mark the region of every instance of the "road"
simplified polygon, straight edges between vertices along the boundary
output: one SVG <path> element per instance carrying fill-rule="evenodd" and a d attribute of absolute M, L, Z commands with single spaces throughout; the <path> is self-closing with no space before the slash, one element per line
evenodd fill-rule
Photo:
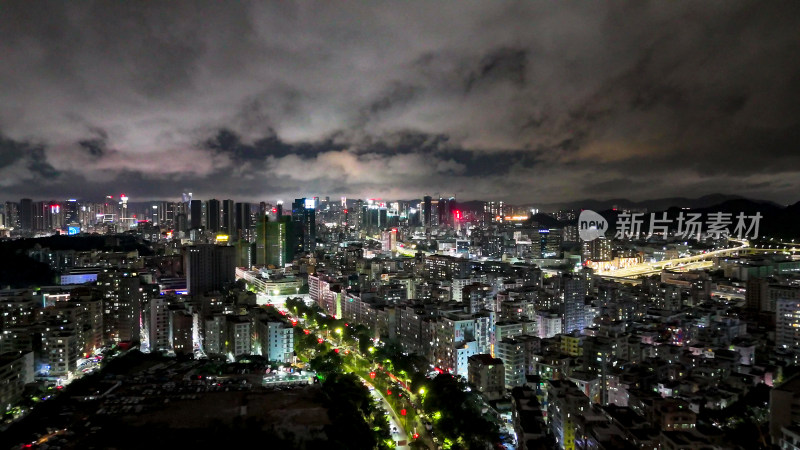
<path fill-rule="evenodd" d="M 352 372 L 357 375 L 370 390 L 371 394 L 385 410 L 389 412 L 390 430 L 397 429 L 397 433 L 392 432 L 392 437 L 395 442 L 406 440 L 406 446 L 397 446 L 398 449 L 409 449 L 408 444 L 411 438 L 409 434 L 409 428 L 412 432 L 416 429 L 425 444 L 430 448 L 435 448 L 433 442 L 426 441 L 426 434 L 424 428 L 418 430 L 416 425 L 409 426 L 407 429 L 402 426 L 401 420 L 381 392 L 374 388 L 371 383 L 356 372 Z M 314 331 L 328 343 L 339 348 L 344 348 L 348 350 L 356 357 L 367 360 L 356 348 L 352 348 L 344 345 L 331 339 L 318 328 L 314 328 Z M 282 306 L 278 308 L 285 313 L 291 319 L 296 320 L 301 324 L 305 326 L 305 319 L 296 316 Z"/>
<path fill-rule="evenodd" d="M 638 264 L 627 268 L 596 272 L 596 276 L 607 278 L 617 278 L 621 279 L 641 277 L 660 273 L 663 269 L 667 269 L 677 271 L 684 271 L 698 269 L 709 268 L 713 265 L 711 259 L 718 256 L 724 256 L 733 253 L 800 255 L 800 248 L 782 249 L 743 247 L 728 249 L 723 249 L 689 257 Z"/>
<path fill-rule="evenodd" d="M 395 447 L 398 449 L 411 449 L 408 445 L 410 437 L 401 425 L 401 419 L 396 414 L 389 403 L 377 389 L 368 382 L 362 378 L 362 380 L 369 389 L 371 394 L 378 404 L 380 404 L 383 409 L 389 413 L 388 416 L 390 424 L 390 430 L 397 430 L 397 432 L 392 431 L 392 437 L 396 444 L 398 441 L 405 441 L 406 445 Z"/>
<path fill-rule="evenodd" d="M 692 268 L 701 268 L 710 267 L 709 261 L 715 257 L 728 255 L 751 249 L 747 241 L 736 241 L 740 246 L 715 250 L 691 256 L 653 262 L 642 263 L 637 265 L 620 269 L 614 269 L 606 271 L 598 271 L 597 276 L 609 276 L 622 278 L 631 277 L 639 277 L 657 273 L 664 269 L 681 269 L 686 270 L 685 267 Z"/>

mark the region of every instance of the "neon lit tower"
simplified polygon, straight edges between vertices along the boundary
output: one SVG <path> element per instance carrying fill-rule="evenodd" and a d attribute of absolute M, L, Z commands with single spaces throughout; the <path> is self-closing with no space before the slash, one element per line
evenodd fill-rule
<path fill-rule="evenodd" d="M 121 200 L 120 204 L 122 205 L 121 220 L 127 220 L 128 218 L 128 209 L 127 204 L 128 198 L 125 194 L 121 194 L 120 198 Z"/>

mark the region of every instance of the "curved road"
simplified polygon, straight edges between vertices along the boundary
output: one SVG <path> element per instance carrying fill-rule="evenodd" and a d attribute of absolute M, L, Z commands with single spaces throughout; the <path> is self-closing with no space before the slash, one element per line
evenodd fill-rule
<path fill-rule="evenodd" d="M 392 432 L 392 438 L 396 443 L 400 441 L 406 441 L 406 445 L 395 447 L 402 450 L 411 449 L 408 445 L 409 437 L 406 431 L 401 425 L 401 421 L 388 402 L 378 390 L 362 377 L 362 381 L 370 390 L 370 392 L 373 397 L 383 408 L 383 409 L 389 413 L 390 430 L 398 429 L 397 433 Z"/>
<path fill-rule="evenodd" d="M 659 272 L 665 268 L 677 268 L 685 265 L 698 263 L 709 260 L 715 257 L 750 249 L 748 241 L 734 241 L 740 244 L 738 247 L 726 248 L 691 256 L 659 261 L 638 264 L 630 267 L 620 269 L 596 272 L 598 276 L 608 276 L 621 278 L 630 277 L 636 277 Z"/>

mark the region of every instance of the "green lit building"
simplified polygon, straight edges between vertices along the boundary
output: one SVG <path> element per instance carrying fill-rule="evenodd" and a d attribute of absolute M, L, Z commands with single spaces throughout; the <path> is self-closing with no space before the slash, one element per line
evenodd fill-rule
<path fill-rule="evenodd" d="M 290 217 L 286 216 L 282 217 L 277 221 L 269 221 L 266 216 L 259 219 L 256 229 L 256 265 L 261 266 L 268 266 L 283 267 L 292 261 L 294 256 L 294 241 L 293 224 Z"/>

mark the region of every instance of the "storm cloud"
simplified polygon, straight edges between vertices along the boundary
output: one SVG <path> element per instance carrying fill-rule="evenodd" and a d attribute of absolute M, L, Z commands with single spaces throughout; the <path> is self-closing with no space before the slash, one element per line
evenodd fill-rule
<path fill-rule="evenodd" d="M 502 2 L 37 2 L 4 2 L 0 20 L 0 198 L 95 198 L 124 191 L 133 199 L 176 199 L 188 186 L 198 198 L 217 196 L 257 201 L 306 195 L 399 198 L 417 198 L 424 194 L 456 195 L 462 199 L 500 199 L 517 203 L 550 203 L 587 198 L 698 196 L 718 192 L 793 203 L 800 187 L 800 42 L 797 38 L 800 5 L 796 2 Z"/>

